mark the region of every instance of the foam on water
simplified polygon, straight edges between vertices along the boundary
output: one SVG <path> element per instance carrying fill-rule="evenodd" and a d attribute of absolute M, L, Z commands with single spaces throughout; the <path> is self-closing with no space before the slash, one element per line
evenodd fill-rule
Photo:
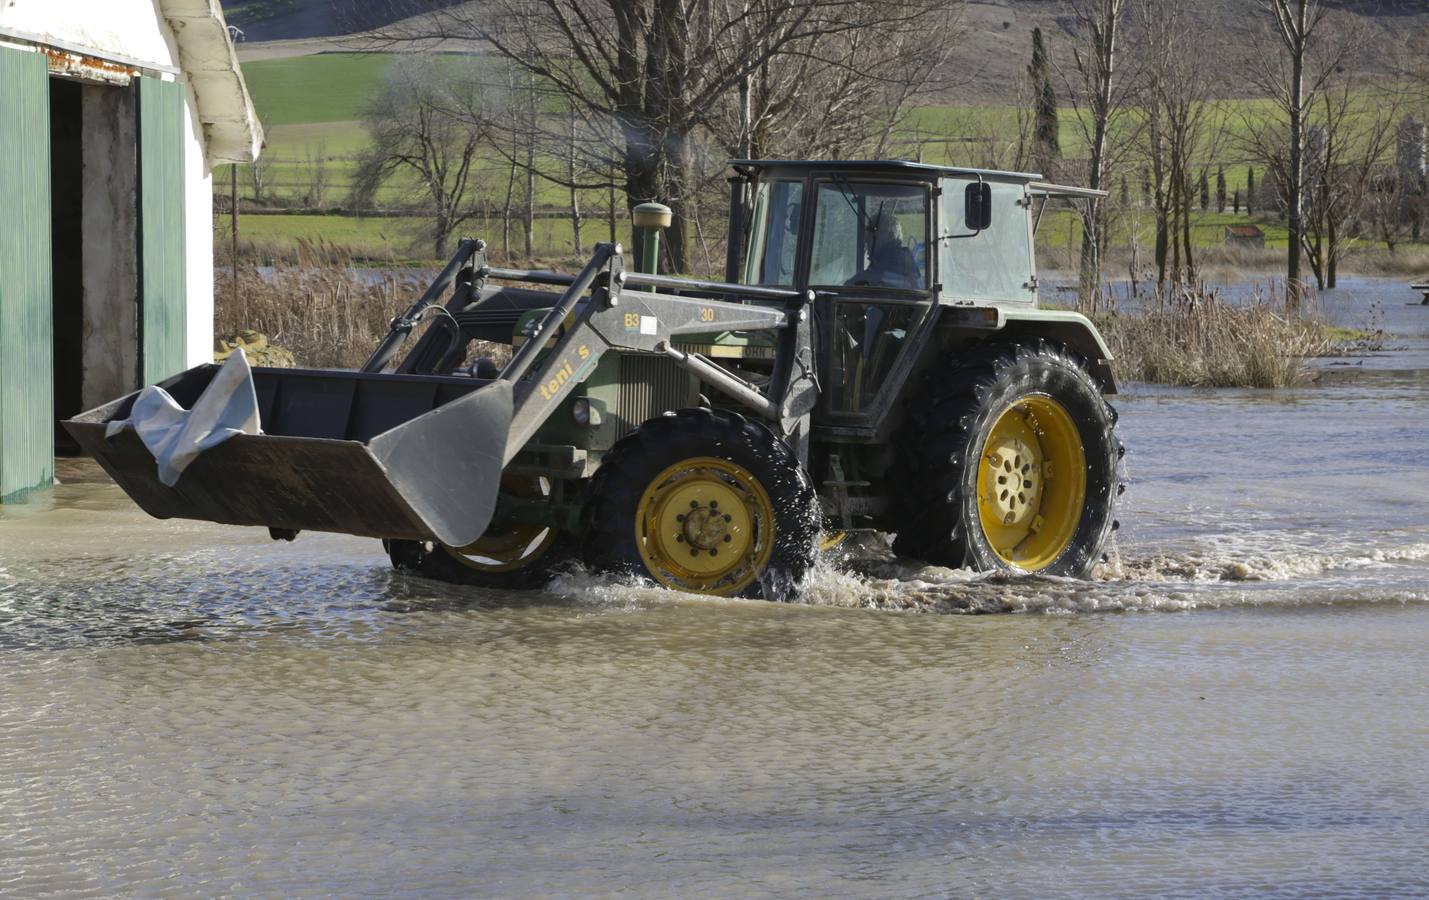
<path fill-rule="evenodd" d="M 1113 548 L 1107 562 L 1097 567 L 1090 580 L 1021 576 L 946 568 L 895 557 L 880 538 L 871 537 L 822 556 L 808 577 L 796 602 L 808 605 L 899 612 L 960 614 L 977 613 L 1069 613 L 1182 611 L 1250 606 L 1342 605 L 1429 602 L 1428 541 L 1366 548 L 1347 546 L 1334 553 L 1287 546 L 1274 551 L 1236 535 L 1208 541 L 1206 547 L 1175 553 L 1127 553 Z M 731 602 L 664 590 L 647 581 L 592 574 L 575 565 L 552 581 L 545 591 L 566 601 L 614 609 L 636 610 L 662 604 L 692 602 Z"/>

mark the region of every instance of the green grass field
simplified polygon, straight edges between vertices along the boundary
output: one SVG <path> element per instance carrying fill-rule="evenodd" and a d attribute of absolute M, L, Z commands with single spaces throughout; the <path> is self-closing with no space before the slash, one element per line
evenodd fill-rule
<path fill-rule="evenodd" d="M 358 119 L 369 100 L 376 92 L 393 61 L 392 55 L 377 53 L 323 53 L 307 56 L 254 61 L 242 64 L 242 71 L 260 118 L 267 125 L 290 125 L 304 123 L 344 122 Z"/>

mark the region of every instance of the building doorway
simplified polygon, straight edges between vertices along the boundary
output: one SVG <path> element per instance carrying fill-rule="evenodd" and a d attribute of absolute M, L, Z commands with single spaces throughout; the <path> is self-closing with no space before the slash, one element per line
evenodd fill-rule
<path fill-rule="evenodd" d="M 53 358 L 53 413 L 56 455 L 73 455 L 79 449 L 58 422 L 138 388 L 140 359 L 138 221 L 137 110 L 132 86 L 49 78 Z"/>

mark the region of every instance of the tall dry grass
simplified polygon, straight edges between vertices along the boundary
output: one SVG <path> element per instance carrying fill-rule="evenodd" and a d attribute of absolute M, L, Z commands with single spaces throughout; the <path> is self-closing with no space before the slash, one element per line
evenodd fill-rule
<path fill-rule="evenodd" d="M 297 366 L 319 368 L 353 368 L 361 365 L 388 331 L 391 319 L 418 299 L 426 286 L 419 280 L 389 273 L 380 277 L 360 278 L 351 271 L 351 259 L 331 248 L 309 244 L 296 264 L 281 264 L 264 269 L 240 262 L 235 286 L 232 271 L 215 271 L 215 333 L 224 338 L 251 329 L 266 335 L 270 344 L 292 351 Z"/>
<path fill-rule="evenodd" d="M 1163 298 L 1142 295 L 1129 302 L 1107 300 L 1095 318 L 1114 355 L 1119 380 L 1211 387 L 1285 387 L 1304 382 L 1309 376 L 1308 360 L 1335 350 L 1322 321 L 1313 313 L 1287 315 L 1282 293 L 1273 287 L 1262 289 L 1251 302 L 1231 304 L 1216 291 L 1202 286 L 1178 290 Z M 239 265 L 236 291 L 229 270 L 215 272 L 215 330 L 218 337 L 229 337 L 251 329 L 267 336 L 270 344 L 291 351 L 298 366 L 321 368 L 355 368 L 362 364 L 387 332 L 392 318 L 413 303 L 425 289 L 425 280 L 395 270 L 378 277 L 359 277 L 353 272 L 351 256 L 331 245 L 307 243 L 295 263 L 260 269 L 253 265 Z M 510 347 L 483 344 L 476 352 L 503 360 Z"/>
<path fill-rule="evenodd" d="M 1287 312 L 1283 294 L 1272 288 L 1259 290 L 1251 301 L 1233 304 L 1224 299 L 1218 291 L 1200 286 L 1179 289 L 1163 298 L 1141 296 L 1095 318 L 1114 355 L 1117 379 L 1199 387 L 1245 387 L 1278 388 L 1302 384 L 1310 378 L 1309 360 L 1334 350 L 1323 323 L 1313 312 L 1296 314 Z"/>

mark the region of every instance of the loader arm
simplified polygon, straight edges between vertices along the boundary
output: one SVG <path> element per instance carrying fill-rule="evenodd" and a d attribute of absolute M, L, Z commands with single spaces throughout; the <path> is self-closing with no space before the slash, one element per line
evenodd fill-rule
<path fill-rule="evenodd" d="M 570 280 L 558 303 L 535 326 L 498 379 L 513 385 L 513 412 L 502 465 L 509 463 L 576 387 L 592 374 L 598 361 L 607 351 L 666 353 L 674 336 L 722 331 L 783 330 L 791 323 L 788 309 L 677 295 L 649 290 L 657 285 L 710 293 L 750 294 L 763 299 L 787 301 L 794 292 L 751 290 L 742 286 L 667 278 L 625 272 L 619 245 L 600 244 L 587 266 Z M 709 383 L 760 414 L 766 416 L 780 405 L 738 378 L 698 356 L 682 353 L 679 361 Z M 537 356 L 589 290 L 589 299 L 538 369 L 531 370 Z M 567 280 L 564 275 L 486 269 L 485 277 L 520 277 L 524 280 Z"/>

